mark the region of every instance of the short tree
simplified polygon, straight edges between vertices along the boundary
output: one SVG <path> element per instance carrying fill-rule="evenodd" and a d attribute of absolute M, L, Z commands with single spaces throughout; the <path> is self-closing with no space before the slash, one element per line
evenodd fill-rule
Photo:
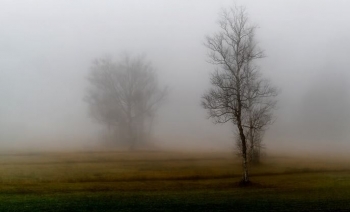
<path fill-rule="evenodd" d="M 160 89 L 153 67 L 141 57 L 133 58 L 126 56 L 121 61 L 115 62 L 109 57 L 96 59 L 93 63 L 88 78 L 90 86 L 85 99 L 89 104 L 91 115 L 94 119 L 101 123 L 106 125 L 109 129 L 118 131 L 119 140 L 126 141 L 131 149 L 135 148 L 139 145 L 145 142 L 146 138 L 151 126 L 156 110 L 166 95 L 166 89 Z"/>
<path fill-rule="evenodd" d="M 209 117 L 213 119 L 215 123 L 221 123 L 232 122 L 237 128 L 237 134 L 239 138 L 240 154 L 242 158 L 243 174 L 242 184 L 249 183 L 249 177 L 248 171 L 249 155 L 253 154 L 261 140 L 262 133 L 271 122 L 271 112 L 275 104 L 272 97 L 277 95 L 276 89 L 271 86 L 269 81 L 262 79 L 258 69 L 254 62 L 255 60 L 263 57 L 263 52 L 257 48 L 254 36 L 256 27 L 249 24 L 247 14 L 244 8 L 240 7 L 235 7 L 228 10 L 222 10 L 219 23 L 220 29 L 218 33 L 207 37 L 205 45 L 209 50 L 209 54 L 210 62 L 216 66 L 216 70 L 211 77 L 211 84 L 214 86 L 202 97 L 202 106 L 208 110 Z"/>

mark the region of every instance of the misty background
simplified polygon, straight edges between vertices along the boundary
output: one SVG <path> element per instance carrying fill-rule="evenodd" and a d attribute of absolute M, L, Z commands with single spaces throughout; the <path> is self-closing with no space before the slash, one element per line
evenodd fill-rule
<path fill-rule="evenodd" d="M 340 0 L 335 3 L 330 1 L 228 1 L 162 1 L 66 1 L 0 1 L 0 151 L 14 150 L 59 149 L 91 149 L 100 145 L 104 128 L 89 117 L 88 106 L 84 99 L 88 83 L 87 78 L 92 61 L 107 54 L 117 58 L 126 51 L 132 55 L 145 55 L 157 72 L 160 84 L 169 87 L 169 95 L 157 114 L 154 129 L 154 140 L 159 148 L 214 150 L 230 150 L 235 147 L 232 124 L 214 125 L 207 117 L 206 111 L 200 106 L 201 95 L 210 87 L 209 75 L 215 68 L 207 62 L 207 50 L 203 44 L 206 35 L 211 35 L 218 30 L 217 20 L 220 8 L 231 7 L 235 3 L 246 7 L 250 20 L 258 25 L 256 38 L 267 57 L 259 61 L 262 74 L 280 89 L 278 109 L 275 113 L 275 122 L 267 132 L 264 141 L 267 150 L 320 151 L 340 152 L 349 150 L 350 102 L 350 62 L 349 58 L 350 46 L 350 14 L 348 10 L 350 3 Z"/>

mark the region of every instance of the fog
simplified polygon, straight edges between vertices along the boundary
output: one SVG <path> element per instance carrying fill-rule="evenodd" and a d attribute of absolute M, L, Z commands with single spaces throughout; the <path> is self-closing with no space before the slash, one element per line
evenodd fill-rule
<path fill-rule="evenodd" d="M 156 116 L 153 134 L 155 145 L 159 148 L 169 149 L 233 150 L 234 146 L 233 126 L 228 123 L 224 125 L 214 125 L 200 105 L 201 97 L 210 86 L 209 77 L 215 66 L 207 62 L 207 50 L 203 44 L 206 35 L 211 35 L 218 30 L 217 20 L 220 8 L 233 6 L 233 1 L 162 1 L 67 1 L 0 1 L 0 95 L 2 100 L 0 106 L 0 151 L 17 150 L 36 150 L 87 149 L 102 148 L 104 128 L 89 117 L 88 105 L 84 100 L 88 84 L 87 77 L 93 60 L 107 54 L 117 58 L 123 53 L 127 52 L 132 55 L 144 55 L 156 69 L 160 84 L 169 87 L 169 94 Z M 245 6 L 251 21 L 259 26 L 255 34 L 261 48 L 267 56 L 259 61 L 262 74 L 279 88 L 278 108 L 275 112 L 275 121 L 265 135 L 264 142 L 267 150 L 337 152 L 347 152 L 350 148 L 349 138 L 350 114 L 350 81 L 348 53 L 350 49 L 350 14 L 348 10 L 350 3 L 344 0 L 333 3 L 329 1 L 234 1 L 237 5 Z"/>

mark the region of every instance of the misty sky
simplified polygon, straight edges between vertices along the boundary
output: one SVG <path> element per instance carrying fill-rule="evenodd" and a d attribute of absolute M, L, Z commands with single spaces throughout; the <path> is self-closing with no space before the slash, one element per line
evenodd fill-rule
<path fill-rule="evenodd" d="M 107 54 L 117 58 L 122 53 L 128 52 L 132 55 L 144 54 L 156 69 L 162 85 L 168 85 L 171 92 L 158 114 L 154 135 L 160 145 L 177 148 L 184 146 L 191 148 L 233 148 L 232 125 L 213 125 L 211 121 L 206 119 L 206 111 L 200 107 L 200 98 L 209 87 L 209 73 L 215 68 L 207 62 L 207 50 L 203 45 L 206 35 L 210 35 L 218 30 L 217 21 L 220 8 L 232 6 L 234 1 L 197 0 L 185 1 L 165 0 L 133 1 L 85 1 L 81 0 L 41 1 L 0 1 L 0 95 L 2 100 L 0 106 L 0 148 L 33 148 L 47 146 L 58 147 L 83 147 L 98 143 L 102 127 L 98 125 L 89 117 L 87 104 L 83 100 L 87 86 L 87 77 L 92 60 Z M 350 149 L 350 91 L 349 55 L 350 49 L 350 2 L 343 0 L 335 1 L 265 1 L 235 1 L 239 5 L 246 6 L 251 22 L 258 25 L 256 36 L 260 46 L 265 51 L 266 57 L 259 62 L 263 75 L 280 89 L 278 109 L 275 123 L 266 134 L 265 141 L 267 149 L 292 148 L 300 150 L 313 148 L 316 144 L 322 149 Z"/>

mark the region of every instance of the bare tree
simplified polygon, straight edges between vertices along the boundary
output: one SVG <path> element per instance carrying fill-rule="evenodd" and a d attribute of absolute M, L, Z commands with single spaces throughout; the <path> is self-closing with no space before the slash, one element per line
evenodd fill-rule
<path fill-rule="evenodd" d="M 94 119 L 101 123 L 106 125 L 109 129 L 118 131 L 119 140 L 126 141 L 129 145 L 130 149 L 134 149 L 138 145 L 144 143 L 152 123 L 156 110 L 166 95 L 166 89 L 160 89 L 155 72 L 150 63 L 145 62 L 142 57 L 132 58 L 125 56 L 121 61 L 115 62 L 108 57 L 97 59 L 93 62 L 88 79 L 90 83 L 90 87 L 88 91 L 85 100 L 89 103 L 91 115 Z"/>
<path fill-rule="evenodd" d="M 262 80 L 254 61 L 263 57 L 263 52 L 257 48 L 254 36 L 256 27 L 249 24 L 247 14 L 243 7 L 235 7 L 228 10 L 222 10 L 219 23 L 220 29 L 218 33 L 207 37 L 205 45 L 209 50 L 210 63 L 216 65 L 216 70 L 211 77 L 211 84 L 214 86 L 202 97 L 202 106 L 208 110 L 209 118 L 213 119 L 215 123 L 223 123 L 230 122 L 237 127 L 237 131 L 240 143 L 243 171 L 243 176 L 242 183 L 249 183 L 248 165 L 249 159 L 249 152 L 253 151 L 256 145 L 261 137 L 266 125 L 271 123 L 271 111 L 276 103 L 270 99 L 277 95 L 276 91 L 267 80 Z"/>

